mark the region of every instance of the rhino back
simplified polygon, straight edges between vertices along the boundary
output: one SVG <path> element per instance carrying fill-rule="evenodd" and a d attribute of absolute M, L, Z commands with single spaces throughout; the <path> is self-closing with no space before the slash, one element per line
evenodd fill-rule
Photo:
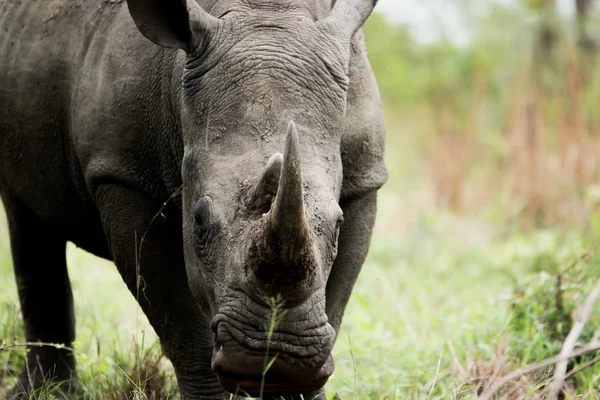
<path fill-rule="evenodd" d="M 68 239 L 93 252 L 105 254 L 105 248 L 94 248 L 103 236 L 93 198 L 94 187 L 104 182 L 121 182 L 158 197 L 178 184 L 178 173 L 175 160 L 179 145 L 164 136 L 177 129 L 169 102 L 167 111 L 160 104 L 169 97 L 171 86 L 170 76 L 175 53 L 154 46 L 137 32 L 123 1 L 60 0 L 0 0 L 0 84 L 0 188 L 3 198 L 14 197 L 28 205 L 43 221 L 61 231 Z"/>

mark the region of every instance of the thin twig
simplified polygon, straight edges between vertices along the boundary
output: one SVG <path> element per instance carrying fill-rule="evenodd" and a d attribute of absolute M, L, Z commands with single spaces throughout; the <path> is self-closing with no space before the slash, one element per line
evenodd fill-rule
<path fill-rule="evenodd" d="M 466 369 L 463 366 L 460 362 L 457 355 L 456 351 L 450 339 L 448 339 L 447 342 L 447 346 L 450 351 L 451 354 L 453 359 L 454 365 L 458 368 L 459 372 L 463 377 L 467 375 Z M 449 337 L 449 335 L 446 336 Z"/>
<path fill-rule="evenodd" d="M 156 219 L 160 216 L 165 217 L 163 213 L 168 204 L 180 194 L 182 193 L 183 185 L 180 185 L 162 205 L 155 215 L 154 215 L 139 242 L 139 248 L 138 245 L 138 233 L 136 229 L 135 234 L 135 254 L 136 276 L 136 302 L 140 305 L 140 287 L 143 280 L 141 273 L 141 261 L 143 245 L 150 230 Z M 138 332 L 139 316 L 140 306 L 136 306 L 135 311 L 135 316 L 136 320 L 135 325 L 135 333 L 134 338 L 136 349 L 139 342 Z M 144 287 L 142 291 L 145 299 L 148 303 L 151 308 L 152 305 L 145 293 L 145 280 L 144 282 Z M 138 358 L 137 351 L 136 352 L 136 359 Z"/>
<path fill-rule="evenodd" d="M 141 238 L 139 242 L 139 248 L 136 247 L 136 299 L 139 303 L 140 285 L 142 280 L 141 271 L 141 262 L 142 248 L 146 240 L 148 233 L 156 219 L 160 216 L 164 216 L 163 212 L 167 205 L 171 201 L 178 195 L 182 192 L 183 186 L 182 184 L 173 192 L 169 198 L 165 201 L 157 212 L 153 217 Z M 137 231 L 136 234 L 136 241 L 135 243 L 137 247 Z M 149 302 L 149 299 L 145 299 Z"/>
<path fill-rule="evenodd" d="M 484 389 L 484 393 L 487 389 L 488 390 L 502 370 L 502 368 L 506 365 L 505 360 L 505 356 L 504 358 L 503 353 L 505 351 L 499 351 L 501 346 L 505 348 L 505 339 L 503 339 L 499 344 L 496 349 L 497 357 L 496 361 L 494 365 L 494 370 L 491 378 L 489 381 L 489 385 Z"/>
<path fill-rule="evenodd" d="M 427 399 L 429 400 L 430 399 L 432 395 L 438 379 L 439 379 L 439 375 L 440 369 L 443 353 L 444 352 L 443 349 L 442 350 L 439 357 L 435 376 L 432 384 L 429 391 Z"/>
<path fill-rule="evenodd" d="M 64 349 L 76 353 L 76 350 L 71 347 L 60 344 L 55 343 L 39 342 L 21 342 L 17 343 L 13 343 L 5 345 L 0 346 L 0 351 L 8 351 L 23 347 L 53 347 L 57 349 Z"/>
<path fill-rule="evenodd" d="M 568 379 L 579 372 L 595 364 L 600 361 L 600 355 L 598 355 L 591 360 L 575 368 L 568 372 L 565 379 Z"/>
<path fill-rule="evenodd" d="M 530 373 L 541 368 L 547 367 L 562 360 L 566 360 L 590 352 L 595 351 L 600 349 L 600 341 L 594 341 L 574 351 L 566 357 L 559 355 L 525 367 L 521 369 L 512 372 L 506 375 L 496 383 L 487 391 L 480 396 L 478 400 L 490 400 L 498 390 L 508 383 L 519 377 Z"/>
<path fill-rule="evenodd" d="M 589 319 L 592 309 L 597 301 L 600 297 L 600 280 L 598 280 L 594 288 L 586 300 L 582 308 L 575 312 L 576 317 L 573 326 L 564 343 L 560 354 L 564 359 L 557 362 L 554 372 L 553 380 L 548 390 L 550 400 L 556 400 L 564 384 L 569 355 L 571 354 L 581 334 Z"/>

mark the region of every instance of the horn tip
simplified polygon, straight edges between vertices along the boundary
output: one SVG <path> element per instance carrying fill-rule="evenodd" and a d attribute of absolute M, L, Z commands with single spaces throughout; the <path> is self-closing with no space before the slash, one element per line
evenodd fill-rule
<path fill-rule="evenodd" d="M 286 141 L 287 143 L 286 148 L 290 148 L 288 146 L 297 147 L 299 143 L 298 133 L 297 132 L 296 126 L 293 120 L 289 122 L 288 131 L 286 137 Z"/>
<path fill-rule="evenodd" d="M 297 131 L 295 122 L 292 120 L 291 120 L 288 126 L 288 136 L 293 136 L 297 135 Z"/>
<path fill-rule="evenodd" d="M 269 168 L 274 166 L 275 165 L 279 165 L 283 164 L 283 160 L 284 160 L 283 154 L 276 152 L 270 157 L 266 165 L 266 168 Z"/>

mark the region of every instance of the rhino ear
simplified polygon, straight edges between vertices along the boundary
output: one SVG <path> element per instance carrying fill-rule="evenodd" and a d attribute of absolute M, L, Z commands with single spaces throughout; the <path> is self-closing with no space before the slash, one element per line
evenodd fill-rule
<path fill-rule="evenodd" d="M 372 12 L 378 1 L 379 0 L 333 0 L 331 14 L 320 22 L 334 32 L 339 33 L 346 38 L 351 38 L 360 29 Z"/>
<path fill-rule="evenodd" d="M 127 0 L 129 11 L 138 29 L 146 38 L 163 47 L 180 48 L 190 52 L 194 50 L 199 44 L 201 39 L 207 35 L 217 27 L 221 21 L 211 16 L 198 5 L 195 0 Z"/>

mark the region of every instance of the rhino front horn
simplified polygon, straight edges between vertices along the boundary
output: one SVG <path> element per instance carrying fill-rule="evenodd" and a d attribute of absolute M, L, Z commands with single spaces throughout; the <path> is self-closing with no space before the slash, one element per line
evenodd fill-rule
<path fill-rule="evenodd" d="M 282 239 L 294 241 L 299 244 L 303 241 L 298 239 L 305 239 L 308 232 L 308 227 L 305 215 L 304 201 L 303 196 L 303 179 L 301 170 L 300 149 L 298 136 L 295 124 L 292 120 L 289 125 L 286 137 L 283 161 L 276 197 L 269 215 L 270 228 L 275 231 L 274 233 Z"/>
<path fill-rule="evenodd" d="M 262 234 L 257 235 L 249 248 L 248 263 L 248 270 L 253 272 L 247 276 L 249 286 L 262 298 L 272 297 L 276 294 L 282 294 L 287 306 L 304 301 L 313 291 L 318 272 L 316 257 L 311 239 L 309 225 L 305 212 L 303 193 L 303 178 L 301 170 L 300 149 L 298 136 L 294 122 L 290 122 L 285 141 L 285 146 L 276 195 L 270 210 L 265 218 Z M 279 156 L 274 155 L 269 169 L 277 170 Z"/>

